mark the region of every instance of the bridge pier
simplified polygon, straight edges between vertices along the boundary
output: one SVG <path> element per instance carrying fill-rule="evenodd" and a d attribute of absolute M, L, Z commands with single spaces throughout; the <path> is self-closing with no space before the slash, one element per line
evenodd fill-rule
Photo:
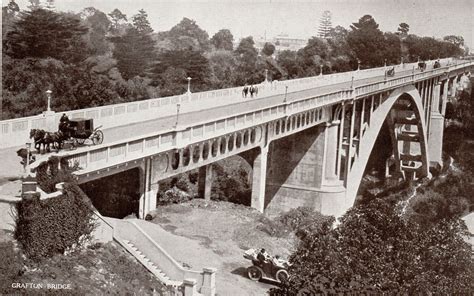
<path fill-rule="evenodd" d="M 258 154 L 255 158 L 253 162 L 252 190 L 251 199 L 251 207 L 263 213 L 265 205 L 265 194 L 267 175 L 268 149 L 268 145 L 264 147 L 260 147 Z"/>
<path fill-rule="evenodd" d="M 212 164 L 208 164 L 210 165 L 206 165 L 199 168 L 198 187 L 198 194 L 200 198 L 204 198 L 205 200 L 209 200 L 211 199 L 212 177 Z"/>
<path fill-rule="evenodd" d="M 438 168 L 442 166 L 442 145 L 443 141 L 444 121 L 444 116 L 440 113 L 439 108 L 440 93 L 441 87 L 441 82 L 438 82 L 433 89 L 433 94 L 431 98 L 431 104 L 430 125 L 428 139 L 429 156 L 430 166 Z"/>
<path fill-rule="evenodd" d="M 139 188 L 140 192 L 139 209 L 139 218 L 144 220 L 148 213 L 156 209 L 157 198 L 157 194 L 159 190 L 159 184 L 155 174 L 153 170 L 153 159 L 145 159 L 143 163 L 139 167 Z"/>

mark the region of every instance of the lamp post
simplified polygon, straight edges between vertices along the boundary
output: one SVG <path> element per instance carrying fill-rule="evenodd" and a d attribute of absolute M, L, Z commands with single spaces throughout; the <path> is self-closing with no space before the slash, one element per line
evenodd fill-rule
<path fill-rule="evenodd" d="M 357 59 L 358 66 L 357 70 L 359 71 L 360 70 L 360 66 L 361 62 L 360 59 Z"/>
<path fill-rule="evenodd" d="M 52 92 L 51 90 L 47 90 L 46 92 L 47 98 L 47 111 L 51 111 L 50 105 L 51 103 L 51 96 Z"/>
<path fill-rule="evenodd" d="M 192 78 L 190 77 L 185 78 L 188 80 L 188 84 L 187 93 L 190 94 L 191 93 L 190 88 L 190 83 Z"/>
<path fill-rule="evenodd" d="M 384 67 L 388 66 L 387 65 L 387 59 L 385 57 L 384 62 Z"/>
<path fill-rule="evenodd" d="M 320 65 L 320 76 L 324 75 L 323 74 L 323 65 Z"/>

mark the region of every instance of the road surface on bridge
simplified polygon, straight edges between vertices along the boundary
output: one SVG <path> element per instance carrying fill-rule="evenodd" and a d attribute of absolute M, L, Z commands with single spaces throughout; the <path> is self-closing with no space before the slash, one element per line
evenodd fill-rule
<path fill-rule="evenodd" d="M 278 91 L 272 90 L 267 90 L 261 91 L 258 97 L 250 98 L 243 98 L 239 96 L 220 101 L 197 101 L 186 104 L 182 104 L 178 120 L 178 127 L 184 127 L 208 120 L 216 119 L 234 114 L 240 114 L 262 108 L 282 103 L 285 97 L 284 91 L 285 81 L 280 81 Z M 172 130 L 175 126 L 177 117 L 175 113 L 167 116 L 145 121 L 118 126 L 103 130 L 104 134 L 104 143 L 116 142 L 121 140 L 125 141 L 129 138 Z M 23 169 L 19 163 L 21 159 L 16 156 L 16 150 L 21 147 L 15 147 L 0 150 L 0 161 L 2 161 L 2 170 L 0 170 L 0 179 L 12 178 L 17 177 L 22 173 Z M 334 92 L 344 89 L 350 89 L 352 81 L 348 81 L 342 83 L 320 86 L 316 84 L 314 88 L 307 88 L 295 90 L 290 86 L 288 89 L 288 97 L 291 97 L 291 93 L 311 89 L 316 91 L 320 94 Z M 354 72 L 355 75 L 354 86 L 358 86 L 370 83 L 380 82 L 384 79 L 383 75 L 362 79 L 357 79 L 357 72 Z M 388 77 L 391 79 L 412 74 L 412 70 L 398 71 L 394 77 Z M 417 69 L 415 73 L 420 73 Z M 293 101 L 288 98 L 288 102 Z M 29 139 L 25 139 L 25 144 L 28 140 Z M 78 148 L 78 152 L 82 148 Z M 54 155 L 54 151 L 50 154 Z"/>
<path fill-rule="evenodd" d="M 178 120 L 178 126 L 187 126 L 207 120 L 227 116 L 249 112 L 264 106 L 271 106 L 283 102 L 285 95 L 280 93 L 267 96 L 261 96 L 254 98 L 245 98 L 239 97 L 228 100 L 222 101 L 221 105 L 215 106 L 207 106 L 201 102 L 196 102 L 196 104 L 190 104 L 190 106 L 182 105 Z M 113 142 L 133 137 L 155 133 L 163 132 L 174 128 L 177 117 L 175 113 L 171 115 L 155 119 L 111 128 L 104 130 L 104 143 Z M 351 86 L 351 81 L 347 82 L 329 85 L 325 86 L 315 87 L 321 94 L 324 93 L 335 92 L 344 89 L 349 89 Z M 375 77 L 357 80 L 354 81 L 354 86 L 358 86 L 370 83 L 380 82 L 385 76 L 375 76 Z M 411 74 L 413 70 L 409 70 L 397 73 L 394 77 L 389 77 L 391 79 Z M 289 86 L 288 91 L 288 96 L 293 92 Z M 284 81 L 279 82 L 284 86 Z"/>

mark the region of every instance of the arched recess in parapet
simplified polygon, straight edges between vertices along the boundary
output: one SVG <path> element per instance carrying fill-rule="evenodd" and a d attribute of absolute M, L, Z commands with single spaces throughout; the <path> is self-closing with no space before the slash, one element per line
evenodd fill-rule
<path fill-rule="evenodd" d="M 417 137 L 419 141 L 421 160 L 422 165 L 419 171 L 418 177 L 423 177 L 428 175 L 429 164 L 428 157 L 426 126 L 421 97 L 418 91 L 413 85 L 410 85 L 394 90 L 372 114 L 369 128 L 365 132 L 361 140 L 361 147 L 365 148 L 360 150 L 359 155 L 356 157 L 347 177 L 346 188 L 346 204 L 347 208 L 351 207 L 354 203 L 363 175 L 374 146 L 383 124 L 399 99 L 407 100 L 411 101 L 409 105 L 416 118 L 417 132 Z M 398 139 L 396 144 L 398 145 Z"/>

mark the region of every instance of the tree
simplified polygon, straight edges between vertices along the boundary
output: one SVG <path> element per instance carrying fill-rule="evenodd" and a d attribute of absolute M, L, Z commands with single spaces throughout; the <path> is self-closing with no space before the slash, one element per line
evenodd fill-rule
<path fill-rule="evenodd" d="M 149 34 L 153 32 L 153 29 L 152 29 L 148 20 L 148 16 L 145 10 L 141 9 L 138 14 L 134 15 L 132 18 L 132 23 L 134 27 L 139 33 L 144 34 Z"/>
<path fill-rule="evenodd" d="M 275 51 L 275 47 L 272 43 L 266 42 L 264 45 L 263 50 L 262 48 L 262 53 L 267 56 L 272 56 Z"/>
<path fill-rule="evenodd" d="M 458 47 L 460 47 L 464 46 L 464 38 L 462 36 L 448 35 L 443 38 L 443 40 L 451 43 Z"/>
<path fill-rule="evenodd" d="M 187 18 L 183 18 L 180 23 L 175 26 L 169 31 L 164 35 L 168 38 L 175 44 L 179 44 L 180 38 L 185 37 L 189 37 L 196 40 L 198 46 L 193 49 L 207 51 L 210 47 L 210 43 L 208 33 L 200 28 L 195 21 Z M 175 46 L 176 49 L 183 49 L 185 48 Z"/>
<path fill-rule="evenodd" d="M 385 46 L 384 44 L 385 51 L 383 53 L 384 58 L 387 60 L 387 64 L 389 65 L 391 64 L 395 64 L 399 63 L 401 55 L 401 43 L 400 39 L 397 35 L 392 33 L 387 32 L 384 35 Z"/>
<path fill-rule="evenodd" d="M 384 37 L 373 17 L 369 15 L 365 15 L 360 18 L 358 22 L 351 25 L 351 30 L 348 34 L 348 43 L 350 47 L 355 53 L 356 57 L 360 60 L 362 65 L 366 67 L 375 67 L 383 65 L 384 59 L 383 54 L 385 50 Z"/>
<path fill-rule="evenodd" d="M 306 46 L 298 51 L 298 63 L 302 72 L 298 74 L 307 76 L 311 76 L 319 74 L 320 70 L 320 65 L 325 65 L 325 61 L 329 60 L 330 54 L 327 40 L 315 37 L 312 37 L 308 42 Z"/>
<path fill-rule="evenodd" d="M 220 89 L 224 88 L 233 87 L 235 78 L 234 75 L 234 70 L 236 67 L 236 61 L 235 57 L 232 52 L 225 50 L 221 50 L 219 51 L 215 51 L 209 54 L 208 56 L 211 73 L 210 78 L 211 87 L 214 89 Z"/>
<path fill-rule="evenodd" d="M 288 50 L 284 50 L 278 53 L 277 60 L 278 64 L 285 70 L 288 76 L 288 79 L 292 79 L 298 77 L 298 72 L 297 55 L 295 51 Z"/>
<path fill-rule="evenodd" d="M 191 77 L 193 89 L 196 91 L 206 89 L 206 84 L 210 73 L 209 68 L 209 63 L 208 61 L 201 51 L 198 51 L 190 49 L 185 50 L 170 50 L 159 54 L 158 61 L 153 70 L 155 81 L 157 81 L 161 88 L 166 87 L 164 78 L 165 73 L 174 79 L 175 79 L 177 71 L 167 70 L 170 69 L 179 69 L 183 70 L 185 74 L 181 78 L 184 84 L 186 77 Z"/>
<path fill-rule="evenodd" d="M 71 62 L 76 63 L 86 58 L 86 53 L 83 39 L 83 35 L 87 33 L 88 29 L 82 25 L 79 18 L 68 14 L 59 14 L 52 11 L 39 8 L 32 11 L 24 12 L 19 19 L 13 26 L 12 30 L 7 34 L 5 43 L 6 49 L 6 53 L 13 58 L 20 59 L 29 57 L 38 58 L 45 58 L 50 57 L 67 62 Z"/>
<path fill-rule="evenodd" d="M 254 45 L 255 44 L 252 37 L 251 36 L 243 38 L 234 52 L 236 56 L 237 62 L 237 71 L 236 82 L 238 85 L 242 85 L 246 83 L 253 83 L 253 76 L 256 71 L 256 68 L 258 53 Z"/>
<path fill-rule="evenodd" d="M 409 31 L 409 25 L 406 23 L 400 23 L 398 28 L 397 30 L 397 34 L 401 35 L 402 36 L 407 36 Z"/>
<path fill-rule="evenodd" d="M 89 7 L 84 9 L 81 13 L 85 19 L 85 22 L 89 28 L 88 34 L 87 34 L 89 47 L 93 55 L 101 55 L 109 52 L 110 48 L 110 44 L 106 37 L 108 30 L 111 25 L 111 21 L 107 18 L 106 14 L 92 7 Z"/>
<path fill-rule="evenodd" d="M 153 66 L 152 63 L 155 57 L 154 48 L 154 42 L 148 34 L 141 34 L 136 28 L 129 28 L 124 36 L 114 37 L 111 39 L 115 46 L 113 53 L 113 57 L 118 61 L 117 66 L 124 79 L 130 79 L 136 76 L 144 76 L 148 75 L 148 71 Z"/>
<path fill-rule="evenodd" d="M 328 38 L 332 27 L 331 16 L 332 18 L 330 10 L 329 12 L 328 10 L 324 11 L 321 17 L 318 32 L 318 37 L 323 38 Z"/>
<path fill-rule="evenodd" d="M 221 29 L 212 37 L 210 41 L 214 46 L 216 50 L 229 50 L 229 51 L 233 50 L 233 42 L 234 38 L 230 30 L 226 29 Z"/>
<path fill-rule="evenodd" d="M 385 199 L 375 199 L 361 206 L 352 207 L 340 220 L 340 224 L 335 228 L 331 228 L 331 223 L 322 224 L 319 228 L 307 230 L 300 234 L 301 242 L 296 251 L 290 258 L 292 265 L 289 270 L 294 276 L 278 290 L 272 290 L 271 295 L 296 295 L 305 291 L 304 295 L 349 293 L 394 294 L 460 294 L 467 293 L 474 288 L 474 261 L 471 255 L 471 246 L 462 239 L 468 233 L 463 221 L 459 219 L 442 220 L 425 227 L 414 222 L 408 217 L 402 217 L 395 206 L 395 200 Z"/>
<path fill-rule="evenodd" d="M 120 25 L 127 21 L 127 19 L 126 15 L 122 13 L 119 9 L 114 9 L 113 11 L 108 14 L 112 20 L 112 22 L 111 31 L 116 34 L 117 33 L 118 33 L 120 29 Z"/>

